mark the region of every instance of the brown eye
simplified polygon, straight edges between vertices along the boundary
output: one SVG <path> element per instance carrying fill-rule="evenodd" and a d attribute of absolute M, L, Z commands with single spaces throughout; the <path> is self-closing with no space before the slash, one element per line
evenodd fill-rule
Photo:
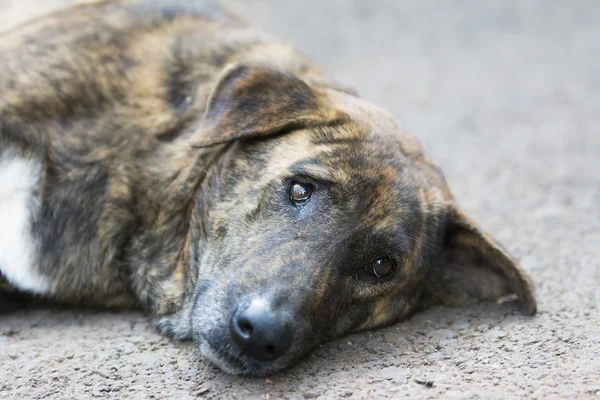
<path fill-rule="evenodd" d="M 374 276 L 378 278 L 382 278 L 387 276 L 393 271 L 394 264 L 390 257 L 384 257 L 377 260 L 365 268 L 366 272 L 370 273 Z"/>
<path fill-rule="evenodd" d="M 290 187 L 289 192 L 290 199 L 296 204 L 299 205 L 305 204 L 311 197 L 315 189 L 313 185 L 306 183 L 297 182 L 293 182 Z"/>

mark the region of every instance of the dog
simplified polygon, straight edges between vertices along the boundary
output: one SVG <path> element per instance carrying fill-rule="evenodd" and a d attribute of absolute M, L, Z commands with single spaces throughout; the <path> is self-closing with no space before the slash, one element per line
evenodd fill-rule
<path fill-rule="evenodd" d="M 58 302 L 109 308 L 142 308 L 162 333 L 176 339 L 194 339 L 205 359 L 229 373 L 268 375 L 290 366 L 319 344 L 345 334 L 392 324 L 435 304 L 457 306 L 515 296 L 524 313 L 532 316 L 537 310 L 530 279 L 507 251 L 459 208 L 439 168 L 426 156 L 417 140 L 383 110 L 359 98 L 357 94 L 336 82 L 293 48 L 255 29 L 229 9 L 198 1 L 99 1 L 54 12 L 0 36 L 0 263 L 4 292 L 15 291 Z"/>

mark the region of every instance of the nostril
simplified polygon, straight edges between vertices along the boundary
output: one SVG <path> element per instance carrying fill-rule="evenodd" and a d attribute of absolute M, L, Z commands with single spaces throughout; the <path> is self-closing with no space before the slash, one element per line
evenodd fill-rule
<path fill-rule="evenodd" d="M 247 342 L 251 340 L 254 329 L 253 323 L 240 312 L 236 312 L 231 320 L 231 330 L 234 340 L 239 344 L 243 346 L 247 346 Z"/>
<path fill-rule="evenodd" d="M 243 321 L 239 321 L 238 324 L 239 329 L 245 336 L 249 337 L 251 336 L 253 331 L 253 327 L 251 323 L 249 321 L 241 320 Z"/>

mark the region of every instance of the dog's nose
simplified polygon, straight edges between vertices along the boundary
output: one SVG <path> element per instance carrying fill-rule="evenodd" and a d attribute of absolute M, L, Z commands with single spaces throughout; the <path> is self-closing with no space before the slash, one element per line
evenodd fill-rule
<path fill-rule="evenodd" d="M 273 360 L 284 355 L 291 345 L 294 337 L 295 329 L 288 316 L 284 313 L 272 309 L 266 300 L 260 299 L 254 299 L 253 301 L 239 306 L 235 312 L 231 320 L 231 332 L 233 339 L 243 354 L 260 361 L 264 361 Z"/>

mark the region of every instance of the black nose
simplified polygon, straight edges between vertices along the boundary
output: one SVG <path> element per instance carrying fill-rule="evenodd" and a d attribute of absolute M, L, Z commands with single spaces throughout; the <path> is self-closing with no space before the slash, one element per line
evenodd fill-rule
<path fill-rule="evenodd" d="M 288 316 L 285 313 L 273 311 L 267 302 L 259 299 L 239 306 L 235 312 L 231 320 L 231 332 L 233 339 L 243 354 L 260 361 L 264 361 L 273 360 L 284 355 L 291 345 L 294 337 L 295 329 Z"/>

